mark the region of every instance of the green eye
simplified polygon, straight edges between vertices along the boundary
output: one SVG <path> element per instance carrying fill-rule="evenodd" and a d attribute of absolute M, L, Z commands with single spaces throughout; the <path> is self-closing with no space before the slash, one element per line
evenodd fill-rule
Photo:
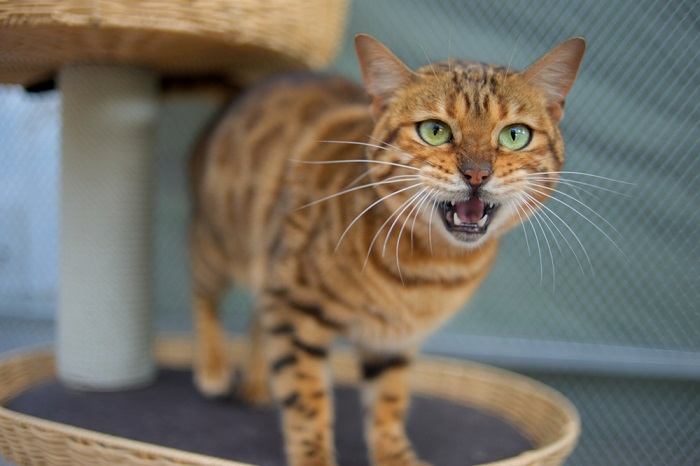
<path fill-rule="evenodd" d="M 515 124 L 504 127 L 499 134 L 498 139 L 500 145 L 510 150 L 519 150 L 525 147 L 529 144 L 531 137 L 531 131 L 527 126 L 520 124 Z"/>
<path fill-rule="evenodd" d="M 432 146 L 437 146 L 449 142 L 452 138 L 452 133 L 450 127 L 446 124 L 440 121 L 434 120 L 427 120 L 418 124 L 417 129 L 419 135 L 423 141 Z"/>

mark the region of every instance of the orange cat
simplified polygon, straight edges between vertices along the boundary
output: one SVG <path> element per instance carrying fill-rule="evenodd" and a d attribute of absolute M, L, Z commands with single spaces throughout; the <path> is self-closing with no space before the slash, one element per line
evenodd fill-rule
<path fill-rule="evenodd" d="M 332 401 L 326 359 L 335 339 L 342 336 L 356 346 L 363 367 L 367 441 L 374 466 L 406 466 L 426 464 L 417 458 L 405 434 L 404 419 L 409 400 L 408 372 L 421 341 L 467 302 L 493 265 L 501 236 L 540 206 L 549 191 L 532 188 L 533 180 L 553 188 L 564 160 L 564 144 L 558 127 L 567 94 L 573 83 L 586 45 L 579 37 L 563 42 L 523 72 L 456 59 L 410 70 L 377 40 L 360 34 L 355 42 L 366 90 L 340 77 L 302 76 L 282 78 L 251 90 L 223 115 L 193 157 L 191 168 L 194 203 L 191 231 L 191 252 L 197 352 L 195 367 L 197 386 L 204 395 L 218 396 L 231 390 L 231 370 L 216 309 L 221 295 L 233 281 L 247 286 L 257 297 L 250 351 L 240 395 L 253 402 L 277 401 L 281 406 L 288 461 L 291 466 L 334 466 Z"/>

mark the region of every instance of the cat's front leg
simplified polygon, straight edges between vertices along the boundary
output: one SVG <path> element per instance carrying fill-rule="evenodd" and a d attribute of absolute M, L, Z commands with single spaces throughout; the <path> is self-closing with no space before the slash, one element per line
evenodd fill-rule
<path fill-rule="evenodd" d="M 273 394 L 282 409 L 282 419 L 285 444 L 289 466 L 335 466 L 332 425 L 333 421 L 332 392 L 328 374 L 327 361 L 328 352 L 337 330 L 326 325 L 326 321 L 318 318 L 320 311 L 311 312 L 311 307 L 280 298 L 271 300 L 265 307 L 263 318 L 268 340 L 267 350 Z"/>
<path fill-rule="evenodd" d="M 373 466 L 430 466 L 418 459 L 406 434 L 405 427 L 405 419 L 410 401 L 410 395 L 408 379 L 412 353 L 381 354 L 364 352 L 361 355 L 364 384 L 363 389 L 363 401 L 365 408 L 365 433 Z"/>

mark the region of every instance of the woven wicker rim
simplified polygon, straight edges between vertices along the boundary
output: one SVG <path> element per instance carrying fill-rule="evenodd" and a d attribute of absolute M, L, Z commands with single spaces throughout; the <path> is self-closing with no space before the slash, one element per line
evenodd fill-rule
<path fill-rule="evenodd" d="M 416 393 L 444 398 L 456 403 L 474 406 L 502 418 L 519 428 L 537 447 L 516 457 L 489 463 L 488 466 L 534 466 L 562 464 L 574 448 L 580 432 L 579 416 L 572 404 L 556 391 L 527 377 L 475 363 L 426 356 L 416 364 L 413 370 L 413 388 Z M 15 412 L 0 406 L 0 453 L 20 465 L 47 464 L 77 464 L 184 465 L 244 466 L 243 463 L 153 445 L 45 420 Z M 53 355 L 49 350 L 0 355 L 0 404 L 29 388 L 55 376 Z M 192 346 L 189 339 L 182 337 L 167 337 L 159 340 L 156 346 L 156 356 L 162 366 L 176 368 L 189 367 L 192 357 Z M 342 383 L 355 383 L 358 379 L 357 365 L 352 355 L 345 351 L 336 351 L 331 361 L 336 380 Z M 245 340 L 236 338 L 230 342 L 233 357 L 238 361 L 245 353 Z"/>

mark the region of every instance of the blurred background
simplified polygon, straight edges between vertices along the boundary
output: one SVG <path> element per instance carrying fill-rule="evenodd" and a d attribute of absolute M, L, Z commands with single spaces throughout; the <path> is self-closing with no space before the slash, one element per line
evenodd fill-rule
<path fill-rule="evenodd" d="M 358 31 L 377 36 L 411 67 L 453 56 L 523 68 L 565 38 L 579 34 L 588 40 L 588 50 L 577 81 L 569 97 L 562 128 L 567 144 L 567 170 L 601 176 L 566 175 L 573 181 L 549 205 L 549 217 L 527 223 L 506 238 L 495 270 L 472 302 L 426 345 L 426 351 L 476 360 L 512 369 L 535 378 L 563 392 L 582 412 L 583 434 L 569 465 L 700 465 L 700 164 L 700 3 L 694 0 L 589 1 L 523 0 L 505 2 L 459 1 L 354 0 L 343 48 L 331 70 L 359 80 L 351 38 Z M 57 292 L 60 95 L 55 91 L 28 94 L 20 87 L 0 85 L 0 350 L 52 341 Z M 212 94 L 168 93 L 163 98 L 157 136 L 157 181 L 153 194 L 156 207 L 155 239 L 157 327 L 162 331 L 190 331 L 186 229 L 188 210 L 184 165 L 194 137 L 221 104 Z M 231 331 L 245 330 L 250 297 L 234 290 L 226 301 L 226 318 Z"/>

